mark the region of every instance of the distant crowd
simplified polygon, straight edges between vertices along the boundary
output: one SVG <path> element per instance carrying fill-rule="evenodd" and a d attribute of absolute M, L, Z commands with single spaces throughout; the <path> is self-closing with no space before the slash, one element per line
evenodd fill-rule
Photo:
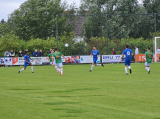
<path fill-rule="evenodd" d="M 34 56 L 32 57 L 43 57 L 44 56 L 44 52 L 43 52 L 41 48 L 39 52 L 38 52 L 36 48 L 35 50 L 32 55 Z M 15 52 L 13 50 L 12 48 L 10 52 L 7 50 L 6 51 L 4 54 L 4 57 L 15 57 Z M 22 53 L 22 51 L 20 50 L 18 54 L 18 57 L 22 57 L 26 54 Z M 52 52 L 50 51 L 47 53 L 49 54 Z M 25 50 L 28 51 L 28 49 Z"/>

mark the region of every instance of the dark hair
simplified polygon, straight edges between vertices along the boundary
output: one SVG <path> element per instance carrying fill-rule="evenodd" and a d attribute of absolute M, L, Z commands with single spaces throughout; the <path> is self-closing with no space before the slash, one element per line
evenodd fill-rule
<path fill-rule="evenodd" d="M 150 50 L 150 47 L 148 47 L 148 50 Z"/>
<path fill-rule="evenodd" d="M 26 51 L 25 54 L 29 52 L 27 51 Z"/>
<path fill-rule="evenodd" d="M 124 47 L 129 48 L 129 44 L 125 44 L 127 45 Z"/>
<path fill-rule="evenodd" d="M 95 48 L 97 47 L 95 46 L 94 46 Z"/>
<path fill-rule="evenodd" d="M 56 48 L 53 50 L 57 51 L 59 49 Z"/>

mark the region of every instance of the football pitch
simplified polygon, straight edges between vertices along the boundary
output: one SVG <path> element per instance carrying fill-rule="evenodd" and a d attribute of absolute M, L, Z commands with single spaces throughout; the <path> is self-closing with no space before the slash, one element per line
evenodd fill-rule
<path fill-rule="evenodd" d="M 34 66 L 34 74 L 31 73 L 31 68 L 29 67 L 24 71 L 22 71 L 19 75 L 18 72 L 22 67 L 0 67 L 0 119 L 160 119 L 160 63 L 151 63 L 151 74 L 148 74 L 144 67 L 144 63 L 135 63 L 131 65 L 132 69 L 132 74 L 125 75 L 124 66 L 123 64 L 105 64 L 104 67 L 98 66 L 93 68 L 93 72 L 89 72 L 91 65 L 64 65 L 64 75 L 60 77 L 59 73 L 55 72 L 55 68 L 52 66 Z"/>

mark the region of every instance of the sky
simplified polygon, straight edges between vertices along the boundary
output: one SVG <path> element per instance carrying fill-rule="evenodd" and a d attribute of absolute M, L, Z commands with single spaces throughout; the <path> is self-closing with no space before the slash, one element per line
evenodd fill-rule
<path fill-rule="evenodd" d="M 19 8 L 21 4 L 25 2 L 26 1 L 28 0 L 0 0 L 0 20 L 4 19 L 6 22 L 8 18 L 8 15 L 14 11 L 14 10 Z M 68 4 L 72 4 L 73 2 L 77 4 L 76 5 L 78 8 L 80 5 L 80 0 L 66 0 Z M 142 0 L 137 0 L 141 3 Z M 63 1 L 65 0 L 61 0 Z"/>

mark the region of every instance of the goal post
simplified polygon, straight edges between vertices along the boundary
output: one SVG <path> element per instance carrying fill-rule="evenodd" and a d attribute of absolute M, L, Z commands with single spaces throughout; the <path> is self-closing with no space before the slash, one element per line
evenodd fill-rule
<path fill-rule="evenodd" d="M 154 58 L 154 62 L 155 62 L 159 61 L 160 53 L 160 37 L 154 37 L 153 40 L 153 48 Z"/>

